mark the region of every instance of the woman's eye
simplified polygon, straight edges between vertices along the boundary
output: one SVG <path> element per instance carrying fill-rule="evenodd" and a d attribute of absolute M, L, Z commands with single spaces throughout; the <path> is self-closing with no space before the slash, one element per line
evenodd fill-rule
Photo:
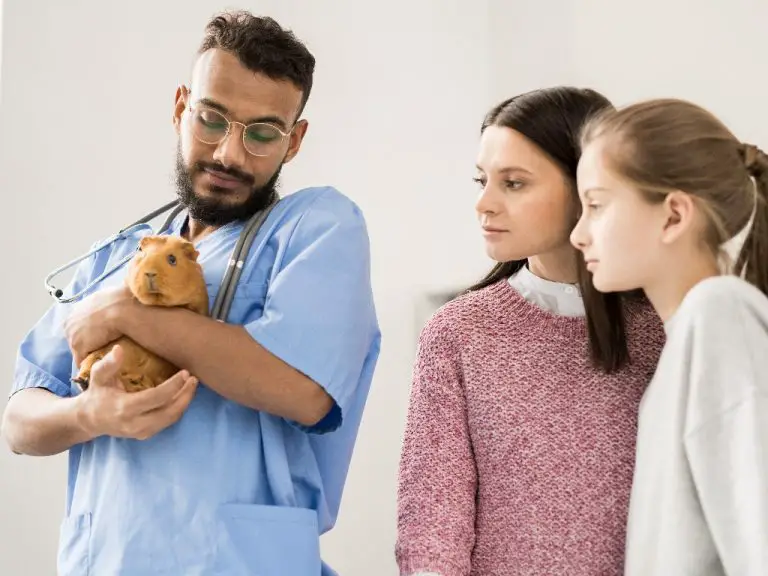
<path fill-rule="evenodd" d="M 520 181 L 511 180 L 505 182 L 506 187 L 513 190 L 517 190 L 521 188 L 524 184 L 524 183 Z"/>
<path fill-rule="evenodd" d="M 473 178 L 473 180 L 474 183 L 481 187 L 485 187 L 486 182 L 485 181 L 484 179 L 477 177 Z"/>

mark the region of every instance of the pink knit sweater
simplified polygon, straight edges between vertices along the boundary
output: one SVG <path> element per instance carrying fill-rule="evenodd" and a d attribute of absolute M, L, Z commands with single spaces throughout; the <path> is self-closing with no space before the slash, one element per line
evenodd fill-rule
<path fill-rule="evenodd" d="M 626 312 L 631 365 L 609 377 L 590 367 L 584 318 L 557 316 L 528 302 L 505 280 L 452 301 L 436 314 L 421 333 L 400 470 L 396 556 L 402 574 L 433 571 L 445 576 L 497 576 L 516 575 L 613 576 L 622 574 L 626 519 L 633 467 L 638 402 L 655 369 L 664 340 L 663 326 L 648 302 L 627 304 Z"/>

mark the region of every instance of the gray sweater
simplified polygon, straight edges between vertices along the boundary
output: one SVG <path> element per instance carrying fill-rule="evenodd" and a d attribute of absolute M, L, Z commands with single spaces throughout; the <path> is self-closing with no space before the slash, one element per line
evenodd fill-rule
<path fill-rule="evenodd" d="M 701 281 L 687 295 L 677 312 L 666 324 L 667 342 L 655 374 L 640 405 L 637 453 L 628 524 L 626 576 L 768 576 L 768 299 L 757 288 L 734 276 L 721 276 Z"/>

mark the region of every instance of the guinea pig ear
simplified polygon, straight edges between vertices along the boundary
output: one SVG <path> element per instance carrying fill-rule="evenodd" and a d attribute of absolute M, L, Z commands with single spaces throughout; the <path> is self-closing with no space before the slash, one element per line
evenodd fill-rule
<path fill-rule="evenodd" d="M 191 242 L 185 242 L 182 246 L 182 250 L 185 256 L 191 260 L 196 261 L 199 255 L 199 253 Z"/>
<path fill-rule="evenodd" d="M 149 236 L 145 236 L 141 238 L 139 244 L 140 248 L 144 248 L 151 244 L 156 244 L 160 243 L 165 242 L 165 238 L 161 236 L 155 236 L 151 235 Z"/>

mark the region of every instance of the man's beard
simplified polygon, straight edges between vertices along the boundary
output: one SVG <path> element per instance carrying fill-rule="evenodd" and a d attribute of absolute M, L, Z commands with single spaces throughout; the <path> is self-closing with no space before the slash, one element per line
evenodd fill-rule
<path fill-rule="evenodd" d="M 234 221 L 246 220 L 254 214 L 268 206 L 271 200 L 277 197 L 277 185 L 282 166 L 282 162 L 277 170 L 267 183 L 262 186 L 255 186 L 253 177 L 235 169 L 227 168 L 218 163 L 195 162 L 189 169 L 184 163 L 180 149 L 178 149 L 176 159 L 175 181 L 179 200 L 188 210 L 190 218 L 207 226 L 218 227 Z M 193 176 L 204 172 L 204 169 L 210 169 L 240 179 L 245 186 L 250 186 L 249 194 L 245 201 L 238 204 L 230 204 L 221 201 L 215 197 L 203 197 L 195 193 L 193 182 Z M 217 192 L 217 187 L 211 187 L 212 192 Z"/>

